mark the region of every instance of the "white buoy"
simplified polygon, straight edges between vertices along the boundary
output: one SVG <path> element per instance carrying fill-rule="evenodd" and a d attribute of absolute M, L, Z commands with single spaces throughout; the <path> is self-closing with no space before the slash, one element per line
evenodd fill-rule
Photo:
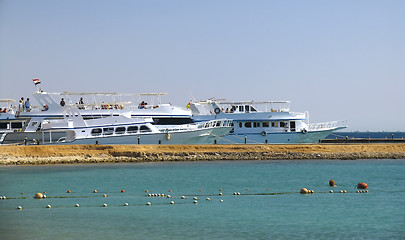
<path fill-rule="evenodd" d="M 181 196 L 181 199 L 186 199 L 186 197 L 185 196 Z"/>
<path fill-rule="evenodd" d="M 150 201 L 149 203 L 148 201 L 146 205 L 151 205 Z"/>
<path fill-rule="evenodd" d="M 3 200 L 6 200 L 7 199 L 6 196 L 3 196 Z"/>
<path fill-rule="evenodd" d="M 43 198 L 47 198 L 47 197 L 44 193 Z"/>
<path fill-rule="evenodd" d="M 233 195 L 237 195 L 237 192 L 234 192 Z"/>
<path fill-rule="evenodd" d="M 173 201 L 171 201 L 170 204 L 175 204 L 175 202 Z"/>
<path fill-rule="evenodd" d="M 103 205 L 103 207 L 107 207 L 108 206 L 105 202 Z"/>
<path fill-rule="evenodd" d="M 171 198 L 171 195 L 167 195 L 167 198 Z"/>
<path fill-rule="evenodd" d="M 210 198 L 206 198 L 207 202 L 208 201 L 212 200 Z"/>
<path fill-rule="evenodd" d="M 80 205 L 79 204 L 75 204 L 75 207 L 80 207 Z"/>
<path fill-rule="evenodd" d="M 218 194 L 222 196 L 224 194 L 221 192 Z"/>
<path fill-rule="evenodd" d="M 103 197 L 107 197 L 107 194 L 104 194 Z"/>
<path fill-rule="evenodd" d="M 46 208 L 51 208 L 51 205 L 47 205 Z"/>
<path fill-rule="evenodd" d="M 193 203 L 197 204 L 198 202 L 196 199 Z"/>
<path fill-rule="evenodd" d="M 20 206 L 18 206 L 17 209 L 20 210 L 23 208 Z"/>
<path fill-rule="evenodd" d="M 237 192 L 237 195 L 240 195 L 240 192 Z"/>
<path fill-rule="evenodd" d="M 343 190 L 340 190 L 340 193 L 343 193 Z"/>
<path fill-rule="evenodd" d="M 129 204 L 128 203 L 124 203 L 124 206 L 128 206 Z"/>
<path fill-rule="evenodd" d="M 222 198 L 220 201 L 221 202 L 223 202 Z"/>
<path fill-rule="evenodd" d="M 0 197 L 1 201 L 3 198 L 1 195 Z"/>
<path fill-rule="evenodd" d="M 329 193 L 333 193 L 333 190 L 330 190 Z"/>
<path fill-rule="evenodd" d="M 195 200 L 198 200 L 198 198 L 196 197 L 192 198 Z"/>
<path fill-rule="evenodd" d="M 153 195 L 149 193 L 148 196 L 151 197 Z"/>

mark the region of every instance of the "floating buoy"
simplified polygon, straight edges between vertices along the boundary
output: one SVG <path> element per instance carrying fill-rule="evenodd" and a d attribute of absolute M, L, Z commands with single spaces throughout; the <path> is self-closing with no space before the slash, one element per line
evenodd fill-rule
<path fill-rule="evenodd" d="M 150 191 L 146 190 L 145 190 L 146 193 Z"/>
<path fill-rule="evenodd" d="M 222 191 L 221 193 L 220 191 L 219 195 L 223 195 Z"/>
<path fill-rule="evenodd" d="M 103 197 L 107 197 L 107 194 L 104 194 Z"/>
<path fill-rule="evenodd" d="M 93 193 L 97 193 L 99 191 L 95 190 L 94 189 Z"/>
<path fill-rule="evenodd" d="M 207 202 L 208 201 L 212 200 L 210 198 L 206 198 Z"/>
<path fill-rule="evenodd" d="M 196 197 L 192 198 L 195 200 L 198 200 L 198 198 Z"/>
<path fill-rule="evenodd" d="M 167 198 L 171 198 L 171 195 L 167 195 Z"/>
<path fill-rule="evenodd" d="M 199 202 L 196 200 L 192 203 L 197 204 Z"/>
<path fill-rule="evenodd" d="M 108 206 L 105 202 L 103 205 L 103 207 L 107 207 Z"/>
<path fill-rule="evenodd" d="M 7 199 L 6 196 L 3 196 L 3 200 Z"/>
<path fill-rule="evenodd" d="M 75 204 L 75 207 L 80 207 L 80 205 L 79 204 Z"/>
<path fill-rule="evenodd" d="M 67 190 L 67 193 L 71 193 L 71 190 Z"/>
<path fill-rule="evenodd" d="M 308 194 L 308 190 L 306 188 L 302 188 L 300 191 L 301 194 Z"/>
<path fill-rule="evenodd" d="M 148 201 L 146 205 L 151 205 L 150 201 L 149 203 Z"/>
<path fill-rule="evenodd" d="M 124 191 L 126 190 L 121 190 L 122 193 L 126 192 Z"/>
<path fill-rule="evenodd" d="M 220 201 L 221 202 L 223 202 L 222 198 Z"/>
<path fill-rule="evenodd" d="M 43 198 L 43 194 L 41 193 L 36 193 L 34 197 L 34 198 L 38 199 L 42 199 Z"/>
<path fill-rule="evenodd" d="M 340 190 L 340 193 L 343 193 L 343 190 Z"/>
<path fill-rule="evenodd" d="M 233 195 L 237 195 L 237 192 L 234 192 Z"/>
<path fill-rule="evenodd" d="M 366 190 L 365 192 L 368 193 L 370 191 Z"/>
<path fill-rule="evenodd" d="M 23 191 L 21 194 L 25 194 Z"/>
<path fill-rule="evenodd" d="M 362 182 L 363 183 L 358 183 L 357 188 L 360 189 L 368 189 L 368 185 L 366 183 Z"/>
<path fill-rule="evenodd" d="M 43 198 L 47 198 L 47 197 L 44 193 Z"/>
<path fill-rule="evenodd" d="M 43 192 L 45 194 L 48 192 Z"/>
<path fill-rule="evenodd" d="M 329 193 L 333 193 L 333 190 L 330 190 Z"/>
<path fill-rule="evenodd" d="M 171 201 L 170 204 L 175 204 L 175 202 L 173 201 Z"/>
<path fill-rule="evenodd" d="M 335 181 L 334 180 L 330 180 L 329 182 L 329 186 L 334 187 L 335 187 Z"/>
<path fill-rule="evenodd" d="M 20 210 L 23 208 L 20 206 L 18 206 L 17 209 Z"/>
<path fill-rule="evenodd" d="M 249 191 L 249 188 L 247 188 L 245 189 Z"/>
<path fill-rule="evenodd" d="M 269 191 L 271 189 L 267 188 L 266 190 Z"/>
<path fill-rule="evenodd" d="M 345 190 L 343 190 L 343 193 L 347 193 L 347 191 Z"/>
<path fill-rule="evenodd" d="M 1 197 L 0 195 L 0 199 L 3 199 L 2 195 Z"/>
<path fill-rule="evenodd" d="M 181 199 L 186 199 L 186 197 L 185 196 L 181 196 Z"/>
<path fill-rule="evenodd" d="M 128 203 L 124 203 L 124 206 L 128 206 L 129 204 Z"/>
<path fill-rule="evenodd" d="M 219 191 L 222 191 L 222 189 L 219 189 Z"/>
<path fill-rule="evenodd" d="M 47 205 L 46 208 L 51 208 L 51 205 Z"/>
<path fill-rule="evenodd" d="M 169 192 L 172 192 L 172 190 L 169 190 Z"/>
<path fill-rule="evenodd" d="M 201 192 L 202 190 L 203 189 L 198 190 Z"/>

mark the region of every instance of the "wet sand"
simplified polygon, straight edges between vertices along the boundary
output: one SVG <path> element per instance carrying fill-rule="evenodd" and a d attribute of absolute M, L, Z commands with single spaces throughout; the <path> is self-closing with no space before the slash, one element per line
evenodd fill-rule
<path fill-rule="evenodd" d="M 345 160 L 368 159 L 405 159 L 405 144 L 293 144 L 289 145 L 55 145 L 21 146 L 0 146 L 0 165 L 34 165 L 57 164 L 98 163 L 131 162 L 151 162 L 174 161 L 190 161 L 231 160 L 278 160 L 323 159 L 340 159 Z"/>

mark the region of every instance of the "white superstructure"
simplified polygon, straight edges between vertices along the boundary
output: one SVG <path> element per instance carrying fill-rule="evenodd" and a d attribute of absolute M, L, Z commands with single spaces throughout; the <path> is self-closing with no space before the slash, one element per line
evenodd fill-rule
<path fill-rule="evenodd" d="M 49 142 L 44 141 L 40 144 L 212 144 L 219 140 L 219 138 L 228 134 L 231 129 L 232 120 L 221 119 L 204 122 L 196 124 L 186 124 L 173 127 L 169 126 L 164 127 L 162 126 L 157 127 L 152 124 L 152 118 L 131 118 L 129 113 L 120 115 L 94 119 L 84 120 L 77 109 L 72 108 L 64 110 L 64 119 L 52 120 L 43 120 L 41 129 L 42 139 L 49 139 Z M 51 134 L 59 134 L 66 133 L 55 142 Z"/>
<path fill-rule="evenodd" d="M 232 102 L 213 100 L 202 101 L 190 103 L 190 108 L 193 114 L 193 118 L 196 122 L 224 118 L 233 120 L 234 127 L 229 135 L 221 139 L 220 143 L 232 144 L 233 143 L 249 143 L 253 144 L 274 143 L 313 143 L 318 142 L 326 137 L 333 131 L 347 127 L 345 121 L 336 121 L 321 123 L 309 124 L 309 112 L 298 113 L 296 112 L 290 112 L 290 101 L 246 101 Z"/>

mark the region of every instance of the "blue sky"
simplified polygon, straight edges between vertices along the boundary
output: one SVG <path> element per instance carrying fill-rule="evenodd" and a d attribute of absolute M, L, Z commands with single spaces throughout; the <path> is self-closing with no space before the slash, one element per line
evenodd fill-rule
<path fill-rule="evenodd" d="M 405 1 L 250 1 L 162 1 L 94 1 L 0 0 L 0 98 L 12 98 L 29 97 L 34 90 L 32 78 L 40 77 L 43 90 L 52 92 L 73 91 L 138 93 L 149 92 L 166 92 L 170 94 L 162 100 L 184 107 L 192 96 L 198 100 L 212 97 L 230 100 L 292 100 L 291 110 L 299 112 L 309 111 L 311 123 L 334 120 L 348 120 L 349 130 L 405 131 Z"/>

